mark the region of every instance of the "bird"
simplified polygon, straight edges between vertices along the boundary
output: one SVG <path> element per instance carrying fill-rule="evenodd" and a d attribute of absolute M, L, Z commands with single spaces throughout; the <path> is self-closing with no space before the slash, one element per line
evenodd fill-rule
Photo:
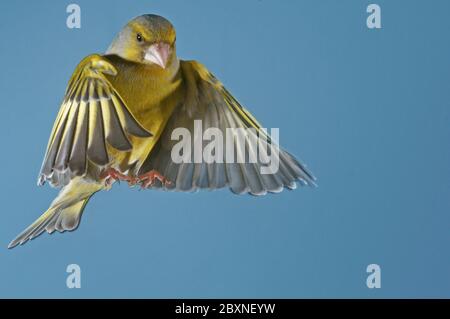
<path fill-rule="evenodd" d="M 176 34 L 174 26 L 164 17 L 153 14 L 144 14 L 129 21 L 116 36 L 104 54 L 92 54 L 83 59 L 78 65 L 70 78 L 48 142 L 37 185 L 49 184 L 60 189 L 59 193 L 44 213 L 9 244 L 8 249 L 23 244 L 45 232 L 51 233 L 75 230 L 79 225 L 85 206 L 95 193 L 110 189 L 115 182 L 125 181 L 131 186 L 139 185 L 143 188 L 185 192 L 226 188 L 237 194 L 261 195 L 280 192 L 284 189 L 295 189 L 298 183 L 302 186 L 316 186 L 316 179 L 311 172 L 292 155 L 280 147 L 262 127 L 259 123 L 231 94 L 217 78 L 200 62 L 179 59 L 176 52 Z M 252 132 L 243 138 L 245 148 L 234 138 L 224 146 L 223 153 L 214 151 L 215 161 L 193 160 L 194 155 L 183 149 L 182 158 L 191 160 L 180 161 L 174 159 L 173 150 L 179 141 L 172 137 L 177 128 L 192 134 L 184 143 L 191 142 L 205 148 L 206 142 L 201 139 L 210 128 L 234 132 L 242 128 Z M 261 169 L 264 165 L 261 156 L 252 162 L 232 160 L 236 157 L 247 158 L 255 154 L 257 147 L 267 147 L 267 154 L 278 154 L 278 170 L 264 175 Z M 198 120 L 203 124 L 199 132 L 195 132 Z M 236 156 L 228 158 L 224 154 L 231 151 Z"/>

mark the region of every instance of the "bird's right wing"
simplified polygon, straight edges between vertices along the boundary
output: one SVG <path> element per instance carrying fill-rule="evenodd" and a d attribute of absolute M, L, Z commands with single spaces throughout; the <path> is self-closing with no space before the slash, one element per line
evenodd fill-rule
<path fill-rule="evenodd" d="M 129 151 L 132 147 L 128 134 L 139 137 L 149 137 L 153 135 L 144 129 L 137 121 L 128 108 L 123 100 L 104 74 L 113 76 L 117 74 L 116 68 L 105 58 L 99 55 L 92 55 L 87 57 L 79 64 L 70 80 L 59 112 L 56 119 L 49 141 L 39 177 L 38 184 L 42 185 L 47 181 L 56 186 L 62 186 L 66 184 L 75 176 L 85 176 L 89 162 L 100 167 L 108 164 L 110 160 L 107 150 L 107 144 L 120 151 Z"/>

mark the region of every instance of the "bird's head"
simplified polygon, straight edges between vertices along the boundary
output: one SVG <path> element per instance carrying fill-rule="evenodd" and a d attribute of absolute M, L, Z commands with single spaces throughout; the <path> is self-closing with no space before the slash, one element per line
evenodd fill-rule
<path fill-rule="evenodd" d="M 176 60 L 176 35 L 175 30 L 171 23 L 166 19 L 158 15 L 146 14 L 133 19 L 121 30 L 110 46 L 106 53 L 109 54 L 115 54 L 130 61 L 147 64 L 156 65 L 163 69 L 169 68 Z"/>

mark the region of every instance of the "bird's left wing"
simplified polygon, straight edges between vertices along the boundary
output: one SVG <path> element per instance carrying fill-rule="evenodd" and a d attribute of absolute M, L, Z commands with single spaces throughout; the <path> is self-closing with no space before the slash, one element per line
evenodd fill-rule
<path fill-rule="evenodd" d="M 253 116 L 245 109 L 239 103 L 213 75 L 200 63 L 193 61 L 182 61 L 181 64 L 186 91 L 186 95 L 182 104 L 175 109 L 155 147 L 140 169 L 141 174 L 151 170 L 156 170 L 166 177 L 172 184 L 164 185 L 170 189 L 181 191 L 194 191 L 198 189 L 216 189 L 228 186 L 235 193 L 248 193 L 256 195 L 261 195 L 270 192 L 279 192 L 285 187 L 292 189 L 296 187 L 296 182 L 305 185 L 314 185 L 315 178 L 306 168 L 291 155 L 282 149 L 267 135 Z M 228 130 L 234 137 L 223 143 L 223 154 L 217 156 L 218 161 L 206 161 L 204 157 L 199 161 L 195 159 L 195 145 L 200 145 L 200 158 L 210 142 L 203 139 L 208 130 L 212 133 L 211 129 L 218 129 L 225 139 Z M 190 142 L 192 147 L 187 161 L 182 163 L 175 161 L 172 157 L 172 152 L 174 145 L 180 143 L 172 138 L 172 134 L 178 127 L 190 132 L 191 139 L 185 142 Z M 263 167 L 267 167 L 267 158 L 266 154 L 278 154 L 278 169 L 268 173 L 263 173 Z M 201 122 L 202 127 L 196 130 L 195 125 L 196 120 Z M 227 156 L 227 152 L 234 153 L 233 160 Z M 153 187 L 158 188 L 163 186 L 157 182 Z M 242 132 L 241 140 L 235 137 Z M 264 150 L 261 157 L 260 149 Z"/>
<path fill-rule="evenodd" d="M 134 117 L 119 94 L 104 74 L 115 76 L 117 71 L 110 61 L 99 55 L 90 55 L 79 64 L 69 81 L 65 96 L 55 122 L 49 141 L 39 177 L 38 184 L 42 185 L 48 180 L 53 186 L 64 186 L 75 176 L 85 176 L 89 164 L 101 167 L 110 163 L 107 148 L 107 144 L 120 151 L 130 151 L 132 146 L 127 134 L 140 137 L 148 137 L 153 136 L 141 126 Z"/>

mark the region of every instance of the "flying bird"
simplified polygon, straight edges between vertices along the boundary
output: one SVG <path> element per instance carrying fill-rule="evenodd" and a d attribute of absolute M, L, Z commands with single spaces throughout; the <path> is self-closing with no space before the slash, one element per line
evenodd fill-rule
<path fill-rule="evenodd" d="M 161 16 L 146 14 L 133 19 L 121 30 L 105 53 L 89 55 L 80 62 L 70 79 L 50 136 L 38 180 L 38 185 L 48 184 L 61 190 L 46 212 L 12 241 L 8 247 L 12 248 L 38 236 L 45 231 L 49 233 L 71 231 L 78 227 L 83 210 L 92 195 L 101 190 L 108 190 L 115 181 L 123 181 L 146 188 L 182 191 L 210 190 L 228 187 L 236 194 L 249 193 L 255 195 L 279 192 L 285 188 L 294 189 L 298 183 L 305 186 L 315 186 L 315 178 L 302 164 L 272 141 L 256 120 L 200 62 L 179 60 L 176 53 L 176 33 L 172 24 Z M 203 136 L 195 131 L 195 121 L 202 121 L 201 134 L 210 128 L 217 128 L 223 132 L 241 128 L 252 129 L 254 133 L 244 137 L 244 149 L 235 138 L 225 145 L 219 159 L 215 161 L 175 161 L 171 155 L 172 149 L 177 142 L 172 135 L 175 129 L 182 128 L 192 133 L 190 141 L 195 142 Z M 263 145 L 268 149 L 268 154 L 278 153 L 278 169 L 271 174 L 262 174 L 261 169 L 264 164 L 260 158 L 255 162 L 230 160 L 225 155 L 229 150 L 246 159 Z M 206 141 L 200 141 L 203 148 Z"/>

